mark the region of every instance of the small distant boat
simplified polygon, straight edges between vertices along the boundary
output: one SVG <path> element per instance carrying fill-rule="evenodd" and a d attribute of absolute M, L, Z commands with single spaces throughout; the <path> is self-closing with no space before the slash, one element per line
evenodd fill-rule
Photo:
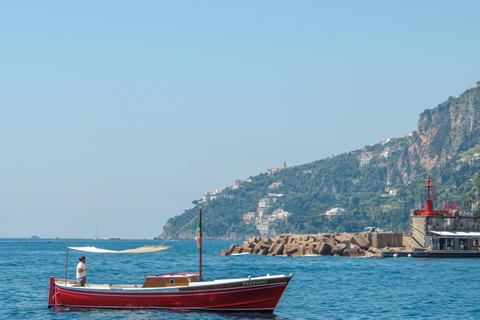
<path fill-rule="evenodd" d="M 32 239 L 39 239 L 40 237 L 36 235 L 32 235 L 31 238 Z"/>
<path fill-rule="evenodd" d="M 105 240 L 118 240 L 121 238 L 117 237 L 110 236 L 110 237 L 105 238 Z"/>
<path fill-rule="evenodd" d="M 189 310 L 236 312 L 252 312 L 273 313 L 293 275 L 269 275 L 258 277 L 250 277 L 206 281 L 202 279 L 202 247 L 201 214 L 200 210 L 200 220 L 198 229 L 197 244 L 200 250 L 199 273 L 180 273 L 149 275 L 144 276 L 144 285 L 87 284 L 83 287 L 78 287 L 74 280 L 68 280 L 66 273 L 65 279 L 58 279 L 50 276 L 50 286 L 48 302 L 48 307 L 120 309 L 156 309 Z M 173 247 L 159 246 L 145 246 L 136 249 L 117 251 L 100 249 L 93 247 L 67 247 L 67 264 L 68 262 L 68 249 L 97 253 L 140 253 L 164 250 Z"/>

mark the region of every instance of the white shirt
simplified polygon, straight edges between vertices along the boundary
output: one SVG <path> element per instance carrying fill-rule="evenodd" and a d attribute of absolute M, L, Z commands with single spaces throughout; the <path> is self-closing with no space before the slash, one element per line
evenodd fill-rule
<path fill-rule="evenodd" d="M 80 272 L 79 274 L 78 269 L 82 268 L 83 269 L 85 268 L 85 264 L 84 263 L 80 261 L 77 265 L 76 276 L 77 279 L 83 277 L 87 276 L 86 275 L 86 271 Z"/>

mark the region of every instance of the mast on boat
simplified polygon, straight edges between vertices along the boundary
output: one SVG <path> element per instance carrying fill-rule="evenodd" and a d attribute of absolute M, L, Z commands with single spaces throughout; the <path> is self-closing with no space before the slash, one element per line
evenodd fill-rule
<path fill-rule="evenodd" d="M 199 278 L 202 279 L 202 209 L 200 208 L 199 218 L 198 233 L 199 260 Z"/>

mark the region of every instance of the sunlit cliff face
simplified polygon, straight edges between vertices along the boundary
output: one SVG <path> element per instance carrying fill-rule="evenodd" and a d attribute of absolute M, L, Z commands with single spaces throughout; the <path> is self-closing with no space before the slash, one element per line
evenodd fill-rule
<path fill-rule="evenodd" d="M 404 182 L 411 180 L 422 169 L 430 170 L 430 169 L 441 166 L 453 156 L 464 149 L 469 149 L 469 142 L 476 138 L 480 137 L 480 86 L 473 86 L 461 95 L 451 98 L 434 109 L 424 111 L 420 116 L 417 131 L 409 138 L 409 142 L 404 153 L 398 163 L 398 168 L 401 173 Z"/>

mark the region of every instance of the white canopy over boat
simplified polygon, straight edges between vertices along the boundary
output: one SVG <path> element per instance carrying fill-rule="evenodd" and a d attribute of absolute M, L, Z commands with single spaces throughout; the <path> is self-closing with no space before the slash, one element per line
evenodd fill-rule
<path fill-rule="evenodd" d="M 105 253 L 109 254 L 130 253 L 128 254 L 145 253 L 154 252 L 169 249 L 174 247 L 168 246 L 143 246 L 138 248 L 118 251 L 98 248 L 91 246 L 86 246 L 84 247 L 68 247 L 68 249 L 92 253 Z"/>

